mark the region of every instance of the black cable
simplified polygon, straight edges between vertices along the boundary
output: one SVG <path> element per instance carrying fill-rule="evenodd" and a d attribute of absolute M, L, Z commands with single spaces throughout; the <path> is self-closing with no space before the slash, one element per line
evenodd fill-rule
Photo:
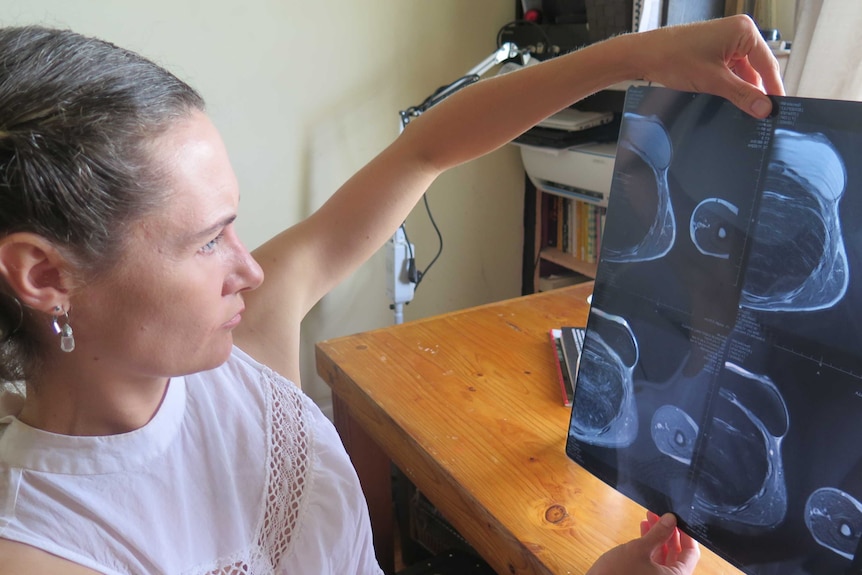
<path fill-rule="evenodd" d="M 479 81 L 480 77 L 478 74 L 467 74 L 449 84 L 438 88 L 419 105 L 413 106 L 399 112 L 401 119 L 402 129 L 406 129 L 411 119 L 417 117 L 433 106 L 461 89 Z M 427 194 L 423 194 L 423 199 L 428 217 L 438 237 L 438 251 L 424 270 L 420 271 L 415 268 L 415 258 L 412 246 L 408 238 L 405 225 L 401 225 L 408 247 L 408 280 L 415 284 L 414 291 L 442 253 L 443 245 L 442 234 L 434 218 L 427 198 Z M 500 45 L 500 36 L 506 25 L 498 31 L 497 39 L 498 49 Z M 512 25 L 517 23 L 536 24 L 524 20 L 508 23 Z M 547 34 L 539 27 L 540 31 L 550 46 Z"/>
<path fill-rule="evenodd" d="M 417 272 L 415 264 L 415 257 L 412 244 L 409 239 L 406 229 L 406 226 L 403 222 L 400 227 L 404 235 L 408 251 L 408 268 L 407 272 L 408 276 L 408 281 L 418 285 L 420 276 Z"/>
<path fill-rule="evenodd" d="M 409 259 L 412 260 L 414 259 L 413 247 L 411 243 L 407 234 L 406 227 L 403 222 L 400 227 L 405 237 L 405 240 L 407 244 Z"/>
<path fill-rule="evenodd" d="M 428 272 L 441 255 L 443 248 L 443 241 L 442 234 L 434 218 L 429 205 L 427 197 L 427 194 L 423 194 L 423 200 L 427 214 L 432 225 L 438 237 L 438 248 L 437 252 L 429 264 L 422 271 L 418 272 L 417 277 L 416 285 L 414 289 L 417 288 Z"/>

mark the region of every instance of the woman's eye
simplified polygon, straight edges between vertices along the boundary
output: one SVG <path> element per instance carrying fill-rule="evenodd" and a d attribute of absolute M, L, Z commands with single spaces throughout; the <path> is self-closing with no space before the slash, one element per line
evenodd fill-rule
<path fill-rule="evenodd" d="M 217 236 L 203 246 L 200 251 L 203 253 L 209 253 L 213 251 L 224 236 L 223 232 Z"/>

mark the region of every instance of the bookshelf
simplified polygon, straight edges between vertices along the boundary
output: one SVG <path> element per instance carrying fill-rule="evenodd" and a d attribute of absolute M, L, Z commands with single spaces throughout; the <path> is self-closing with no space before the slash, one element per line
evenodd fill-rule
<path fill-rule="evenodd" d="M 530 291 L 535 292 L 595 279 L 606 208 L 598 203 L 534 187 L 535 221 L 533 228 L 534 262 Z"/>
<path fill-rule="evenodd" d="M 571 251 L 547 242 L 547 212 L 543 213 L 543 203 L 550 197 L 560 197 L 572 202 L 579 202 L 600 207 L 606 211 L 616 153 L 616 141 L 627 89 L 632 86 L 648 84 L 642 81 L 627 81 L 610 86 L 576 103 L 578 109 L 589 111 L 609 111 L 614 113 L 615 119 L 611 125 L 617 126 L 609 139 L 605 132 L 598 141 L 562 150 L 546 150 L 542 153 L 526 154 L 522 145 L 522 158 L 526 173 L 525 180 L 524 229 L 524 249 L 522 265 L 522 294 L 528 294 L 595 279 L 601 242 L 600 235 L 595 238 L 596 248 L 594 259 L 581 257 Z M 601 234 L 603 223 L 596 227 Z"/>
<path fill-rule="evenodd" d="M 534 146 L 521 146 L 521 152 L 527 178 L 525 213 L 524 293 L 531 293 L 595 279 L 615 157 L 616 142 L 600 142 L 593 142 L 562 150 L 549 150 Z"/>

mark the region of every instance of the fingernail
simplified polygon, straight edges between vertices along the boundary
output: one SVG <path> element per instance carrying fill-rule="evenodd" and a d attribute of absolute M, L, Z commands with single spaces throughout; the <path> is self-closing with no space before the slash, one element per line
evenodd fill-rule
<path fill-rule="evenodd" d="M 765 117 L 769 112 L 771 108 L 771 103 L 766 99 L 761 98 L 756 100 L 752 103 L 751 108 L 753 114 L 759 117 Z"/>
<path fill-rule="evenodd" d="M 674 515 L 670 513 L 666 513 L 661 517 L 660 522 L 663 526 L 668 527 L 674 527 L 676 523 Z"/>

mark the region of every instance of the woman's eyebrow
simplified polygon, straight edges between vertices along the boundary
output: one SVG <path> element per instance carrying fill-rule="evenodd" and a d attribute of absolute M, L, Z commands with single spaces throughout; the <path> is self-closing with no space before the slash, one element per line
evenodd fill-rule
<path fill-rule="evenodd" d="M 207 238 L 218 231 L 226 227 L 235 221 L 237 216 L 235 213 L 220 220 L 214 224 L 201 231 L 193 233 L 188 236 L 188 240 L 191 241 Z"/>

